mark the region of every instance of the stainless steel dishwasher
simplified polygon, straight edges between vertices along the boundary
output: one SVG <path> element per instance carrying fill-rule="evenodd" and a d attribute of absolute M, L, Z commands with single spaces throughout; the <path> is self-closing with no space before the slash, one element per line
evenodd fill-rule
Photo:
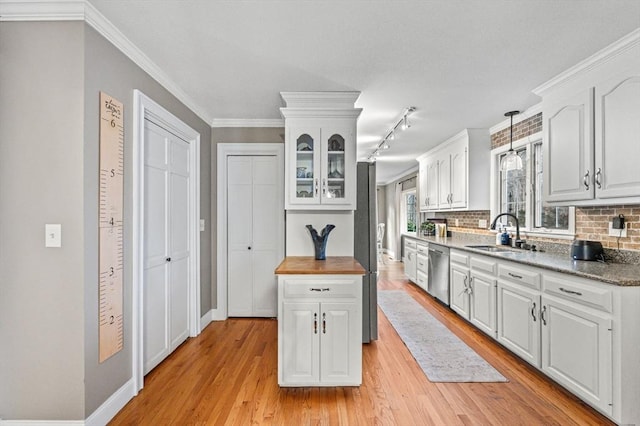
<path fill-rule="evenodd" d="M 427 292 L 448 306 L 450 304 L 449 297 L 449 248 L 431 243 L 430 242 L 428 252 L 428 279 Z"/>

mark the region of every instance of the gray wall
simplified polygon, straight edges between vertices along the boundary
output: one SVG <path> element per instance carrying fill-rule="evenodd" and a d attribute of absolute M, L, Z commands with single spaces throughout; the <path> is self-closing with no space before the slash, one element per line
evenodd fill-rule
<path fill-rule="evenodd" d="M 59 420 L 84 418 L 84 265 L 85 253 L 83 203 L 83 23 L 19 23 L 1 22 L 0 28 L 0 417 L 4 419 L 40 419 Z M 44 223 L 62 224 L 62 248 L 44 248 Z"/>
<path fill-rule="evenodd" d="M 273 128 L 213 128 L 211 138 L 211 206 L 211 226 L 209 227 L 212 244 L 211 249 L 211 275 L 213 279 L 211 298 L 212 307 L 217 309 L 217 284 L 215 279 L 217 275 L 217 249 L 216 245 L 217 237 L 217 148 L 217 143 L 284 143 L 284 128 L 280 127 Z"/>
<path fill-rule="evenodd" d="M 0 419 L 78 420 L 86 418 L 131 377 L 131 311 L 132 265 L 131 261 L 133 89 L 138 88 L 201 134 L 201 216 L 211 228 L 211 128 L 87 25 L 81 22 L 1 22 L 0 27 L 0 194 L 0 384 Z M 125 110 L 125 284 L 124 288 L 125 332 L 125 349 L 103 363 L 98 364 L 98 268 L 97 264 L 98 134 L 98 91 L 104 91 L 123 102 Z M 204 231 L 201 235 L 201 307 L 203 315 L 212 308 L 212 272 L 211 234 Z M 62 248 L 44 248 L 44 223 L 62 223 Z"/>
<path fill-rule="evenodd" d="M 211 188 L 210 184 L 211 128 L 92 28 L 85 24 L 85 82 L 84 103 L 85 125 L 84 131 L 85 149 L 84 162 L 85 278 L 85 352 L 86 416 L 90 414 L 131 377 L 131 316 L 125 314 L 125 349 L 103 363 L 98 364 L 98 288 L 97 284 L 98 270 L 98 227 L 97 218 L 98 176 L 99 92 L 103 91 L 124 103 L 125 119 L 125 223 L 124 227 L 125 237 L 124 255 L 125 261 L 125 313 L 131 312 L 132 276 L 132 185 L 133 169 L 132 159 L 133 137 L 133 90 L 138 89 L 200 133 L 201 143 L 200 186 L 200 215 L 210 227 Z M 201 315 L 211 310 L 211 241 L 209 232 L 201 232 Z"/>

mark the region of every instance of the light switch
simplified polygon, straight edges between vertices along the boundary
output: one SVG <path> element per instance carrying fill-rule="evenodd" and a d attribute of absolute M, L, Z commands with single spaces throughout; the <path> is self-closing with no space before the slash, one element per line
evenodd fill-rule
<path fill-rule="evenodd" d="M 61 224 L 45 224 L 45 247 L 61 247 Z"/>
<path fill-rule="evenodd" d="M 200 219 L 200 231 L 204 231 L 205 229 L 205 221 L 204 219 Z"/>

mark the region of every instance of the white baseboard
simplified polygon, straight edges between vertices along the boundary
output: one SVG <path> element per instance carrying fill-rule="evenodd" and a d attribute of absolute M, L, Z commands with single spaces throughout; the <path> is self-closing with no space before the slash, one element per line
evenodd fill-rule
<path fill-rule="evenodd" d="M 200 331 L 204 330 L 208 325 L 209 323 L 213 321 L 213 310 L 210 310 L 201 317 L 200 322 Z"/>
<path fill-rule="evenodd" d="M 50 420 L 0 420 L 0 426 L 66 426 L 85 425 L 85 420 L 78 420 L 74 421 L 68 420 L 56 420 L 58 421 Z"/>
<path fill-rule="evenodd" d="M 0 420 L 0 426 L 104 426 L 136 395 L 133 377 L 112 395 L 97 409 L 85 420 Z"/>
<path fill-rule="evenodd" d="M 211 319 L 213 321 L 223 321 L 227 319 L 227 317 L 225 313 L 218 309 L 213 309 L 210 311 L 212 316 Z"/>
<path fill-rule="evenodd" d="M 87 426 L 105 426 L 137 393 L 135 389 L 134 379 L 132 378 L 127 382 L 113 394 L 97 409 L 85 420 L 84 425 Z"/>

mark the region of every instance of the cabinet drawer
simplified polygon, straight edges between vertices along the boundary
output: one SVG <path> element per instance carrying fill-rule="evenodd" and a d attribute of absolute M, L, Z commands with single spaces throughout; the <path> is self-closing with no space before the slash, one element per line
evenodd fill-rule
<path fill-rule="evenodd" d="M 451 250 L 450 253 L 450 260 L 452 263 L 456 263 L 468 266 L 469 262 L 469 257 L 466 253 Z"/>
<path fill-rule="evenodd" d="M 404 245 L 405 249 L 409 248 L 413 249 L 417 249 L 417 243 L 415 240 L 407 238 L 405 238 L 404 241 Z"/>
<path fill-rule="evenodd" d="M 545 293 L 550 294 L 586 305 L 595 307 L 608 312 L 612 312 L 612 305 L 613 291 L 604 285 L 592 284 L 584 280 L 574 279 L 569 277 L 554 275 L 545 275 L 543 279 L 543 289 Z"/>
<path fill-rule="evenodd" d="M 420 242 L 417 244 L 416 252 L 417 250 L 418 255 L 422 255 L 427 256 L 428 254 L 428 245 Z"/>
<path fill-rule="evenodd" d="M 349 298 L 356 297 L 362 292 L 361 277 L 357 275 L 357 278 L 344 278 L 327 280 L 319 279 L 284 279 L 283 281 L 285 298 Z"/>
<path fill-rule="evenodd" d="M 426 290 L 427 288 L 427 274 L 420 271 L 418 271 L 417 274 L 417 284 L 422 288 Z"/>
<path fill-rule="evenodd" d="M 428 271 L 427 269 L 428 265 L 428 257 L 429 256 L 418 253 L 417 258 L 417 271 L 422 272 L 426 275 Z"/>
<path fill-rule="evenodd" d="M 540 289 L 540 275 L 537 271 L 525 269 L 520 267 L 504 264 L 500 264 L 498 267 L 498 275 L 499 277 L 510 281 L 519 283 L 536 289 Z"/>
<path fill-rule="evenodd" d="M 496 271 L 496 266 L 497 268 L 496 262 L 489 258 L 471 257 L 470 262 L 471 269 L 480 271 L 485 272 L 491 275 L 495 275 Z"/>

